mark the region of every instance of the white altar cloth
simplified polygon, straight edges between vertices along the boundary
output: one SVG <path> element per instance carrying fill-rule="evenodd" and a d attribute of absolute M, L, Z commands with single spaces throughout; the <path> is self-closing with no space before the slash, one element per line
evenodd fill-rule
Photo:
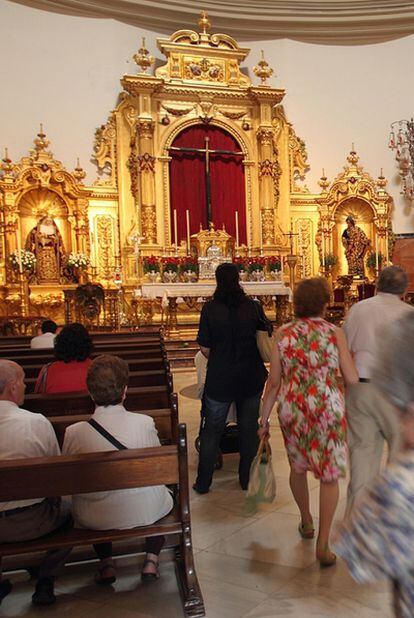
<path fill-rule="evenodd" d="M 142 296 L 150 299 L 161 298 L 164 306 L 168 306 L 168 298 L 199 298 L 201 299 L 212 296 L 216 288 L 216 282 L 209 283 L 146 283 L 142 284 L 141 291 Z M 255 297 L 260 296 L 289 296 L 290 301 L 292 294 L 291 289 L 280 282 L 268 281 L 264 281 L 258 282 L 251 281 L 247 282 L 240 282 L 247 295 Z"/>

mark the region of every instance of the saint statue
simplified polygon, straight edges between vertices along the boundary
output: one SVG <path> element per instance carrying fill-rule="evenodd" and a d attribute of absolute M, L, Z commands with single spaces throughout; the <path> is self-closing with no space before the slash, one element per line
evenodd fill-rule
<path fill-rule="evenodd" d="M 32 229 L 27 238 L 25 248 L 33 252 L 36 257 L 36 279 L 38 283 L 60 283 L 63 272 L 64 260 L 65 255 L 63 241 L 62 237 L 55 221 L 50 216 L 44 216 L 39 221 L 37 225 Z"/>
<path fill-rule="evenodd" d="M 342 243 L 345 249 L 345 254 L 348 264 L 348 275 L 364 277 L 364 257 L 370 243 L 370 241 L 364 232 L 360 227 L 356 226 L 354 218 L 351 215 L 346 218 L 347 227 L 342 234 Z"/>

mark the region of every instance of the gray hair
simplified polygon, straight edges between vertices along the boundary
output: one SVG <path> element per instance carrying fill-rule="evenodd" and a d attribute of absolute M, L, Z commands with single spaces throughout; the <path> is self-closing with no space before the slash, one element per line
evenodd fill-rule
<path fill-rule="evenodd" d="M 381 342 L 379 346 L 379 352 L 376 364 L 373 370 L 372 381 L 390 400 L 395 406 L 404 411 L 414 400 L 414 311 L 410 310 L 404 316 L 391 325 L 381 337 Z"/>
<path fill-rule="evenodd" d="M 391 293 L 400 296 L 406 292 L 408 285 L 408 278 L 404 269 L 398 266 L 388 266 L 381 271 L 378 281 L 377 288 L 379 292 Z"/>
<path fill-rule="evenodd" d="M 4 359 L 0 359 L 0 395 L 3 394 L 6 387 L 8 383 L 18 378 L 20 371 L 23 371 L 21 367 L 15 362 Z"/>

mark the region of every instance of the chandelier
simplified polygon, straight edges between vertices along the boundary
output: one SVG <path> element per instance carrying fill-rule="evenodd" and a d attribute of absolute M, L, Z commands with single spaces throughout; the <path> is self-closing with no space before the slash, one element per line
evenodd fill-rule
<path fill-rule="evenodd" d="M 399 167 L 399 172 L 402 179 L 402 186 L 401 193 L 410 200 L 414 199 L 414 122 L 413 118 L 410 120 L 404 120 L 396 121 L 391 124 L 391 131 L 389 139 L 389 148 L 396 151 L 396 157 Z"/>

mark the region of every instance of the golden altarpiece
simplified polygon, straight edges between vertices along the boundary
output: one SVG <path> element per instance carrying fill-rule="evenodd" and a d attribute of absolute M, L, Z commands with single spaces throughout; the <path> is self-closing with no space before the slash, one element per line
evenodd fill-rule
<path fill-rule="evenodd" d="M 49 316 L 63 323 L 64 316 L 63 290 L 77 287 L 63 264 L 70 253 L 83 253 L 91 259 L 88 277 L 108 290 L 122 291 L 125 315 L 130 321 L 138 317 L 133 300 L 142 277 L 142 258 L 146 256 L 184 256 L 187 252 L 187 242 L 178 241 L 171 210 L 170 169 L 173 141 L 191 127 L 215 126 L 234 139 L 243 165 L 245 238 L 233 251 L 245 256 L 297 254 L 295 277 L 309 276 L 320 272 L 322 247 L 341 256 L 340 231 L 347 214 L 352 213 L 365 225 L 374 243 L 377 234 L 384 252 L 390 214 L 390 199 L 384 190 L 385 180 L 372 181 L 357 165 L 357 156 L 351 153 L 350 168 L 329 187 L 327 179 L 321 178 L 322 194 L 311 194 L 303 183 L 308 167 L 306 147 L 286 117 L 282 102 L 286 91 L 267 85 L 273 71 L 262 57 L 254 68 L 259 84 L 255 86 L 242 65 L 249 52 L 227 34 L 210 34 L 210 24 L 204 12 L 199 22 L 199 31 L 182 30 L 156 42 L 165 59 L 152 74 L 146 74 L 154 62 L 143 44 L 134 57 L 138 67 L 137 74 L 122 76 L 119 103 L 96 133 L 93 156 L 98 169 L 98 179 L 90 186 L 83 185 L 85 174 L 79 163 L 72 173 L 63 168 L 48 149 L 48 139 L 41 129 L 28 156 L 14 164 L 6 154 L 0 166 L 0 206 L 1 210 L 0 281 L 3 314 L 16 312 L 22 294 L 10 265 L 10 255 L 15 249 L 27 248 L 37 253 L 36 276 L 30 281 L 30 313 Z M 337 271 L 347 271 L 342 256 Z M 199 247 L 197 236 L 192 233 L 190 242 Z M 290 276 L 286 267 L 284 274 L 286 282 Z"/>

